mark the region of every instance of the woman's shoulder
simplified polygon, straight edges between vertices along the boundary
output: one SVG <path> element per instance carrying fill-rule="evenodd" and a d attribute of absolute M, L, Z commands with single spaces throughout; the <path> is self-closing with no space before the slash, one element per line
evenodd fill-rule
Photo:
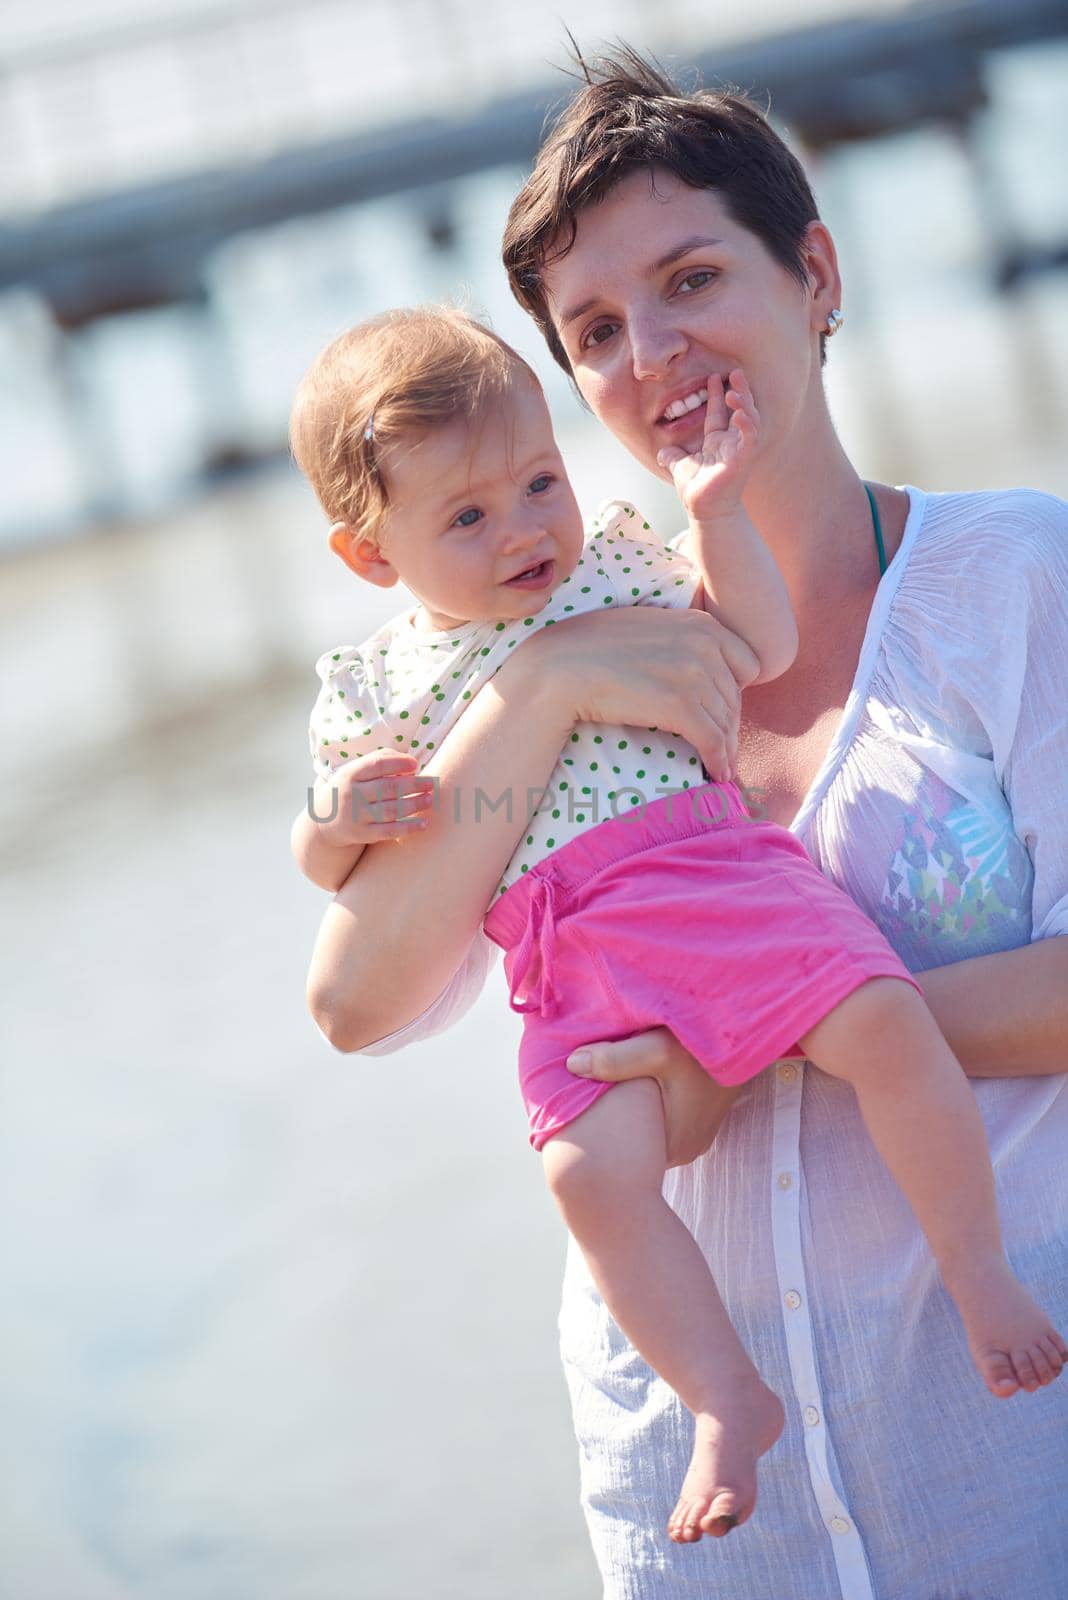
<path fill-rule="evenodd" d="M 986 491 L 926 493 L 923 497 L 921 521 L 908 567 L 921 570 L 927 564 L 964 563 L 970 566 L 996 559 L 1003 572 L 1049 561 L 1058 563 L 1068 558 L 1068 503 L 1051 494 L 1027 487 Z"/>
<path fill-rule="evenodd" d="M 964 493 L 911 493 L 913 503 L 900 554 L 903 559 L 888 616 L 891 633 L 919 632 L 927 643 L 947 647 L 946 629 L 959 639 L 989 640 L 991 627 L 996 631 L 1020 617 L 1034 598 L 1068 583 L 1068 504 L 1052 495 L 1028 488 Z"/>
<path fill-rule="evenodd" d="M 1034 638 L 1041 638 L 1044 649 L 1068 648 L 1068 503 L 1030 488 L 966 493 L 911 493 L 912 507 L 901 549 L 888 571 L 903 562 L 885 593 L 872 684 L 877 699 L 919 709 L 957 729 L 987 729 L 977 743 L 989 742 L 989 729 L 1008 717 Z"/>

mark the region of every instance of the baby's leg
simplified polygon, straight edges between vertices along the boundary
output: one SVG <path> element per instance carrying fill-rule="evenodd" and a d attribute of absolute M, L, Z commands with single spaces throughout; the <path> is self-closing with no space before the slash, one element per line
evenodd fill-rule
<path fill-rule="evenodd" d="M 853 1084 L 870 1136 L 913 1209 L 963 1319 L 972 1356 L 992 1395 L 1007 1398 L 1022 1387 L 1031 1392 L 1055 1379 L 1068 1357 L 1068 1346 L 1012 1272 L 1003 1252 L 985 1129 L 967 1079 L 922 999 L 908 984 L 895 979 L 873 979 L 854 992 L 800 1041 L 818 1067 Z"/>
<path fill-rule="evenodd" d="M 778 1439 L 785 1419 L 780 1401 L 761 1381 L 730 1321 L 706 1263 L 691 1235 L 662 1197 L 666 1140 L 659 1089 L 651 1080 L 636 1080 L 616 1085 L 544 1146 L 543 1155 L 548 1182 L 610 1311 L 641 1354 L 679 1396 L 695 1417 L 695 1445 L 690 1467 L 667 1530 L 677 1542 L 694 1542 L 704 1533 L 720 1536 L 750 1517 L 756 1500 L 756 1462 Z"/>

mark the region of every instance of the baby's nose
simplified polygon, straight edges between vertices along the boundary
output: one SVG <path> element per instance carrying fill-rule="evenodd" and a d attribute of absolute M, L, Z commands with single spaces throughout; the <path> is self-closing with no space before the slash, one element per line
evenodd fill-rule
<path fill-rule="evenodd" d="M 542 519 L 534 517 L 526 517 L 511 524 L 505 536 L 506 547 L 511 551 L 533 549 L 544 536 L 544 528 Z"/>

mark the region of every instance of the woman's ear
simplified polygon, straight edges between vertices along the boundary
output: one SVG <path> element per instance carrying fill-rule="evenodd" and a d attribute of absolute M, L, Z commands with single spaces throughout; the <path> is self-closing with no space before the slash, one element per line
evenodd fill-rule
<path fill-rule="evenodd" d="M 825 333 L 830 312 L 841 307 L 841 279 L 834 242 L 826 226 L 821 221 L 813 221 L 807 225 L 803 246 L 804 259 L 812 295 L 813 319 L 816 330 Z"/>
<path fill-rule="evenodd" d="M 382 554 L 379 547 L 372 539 L 361 535 L 357 529 L 347 524 L 339 523 L 332 526 L 328 540 L 330 547 L 351 571 L 366 581 L 383 588 L 393 587 L 398 581 L 398 574 Z"/>

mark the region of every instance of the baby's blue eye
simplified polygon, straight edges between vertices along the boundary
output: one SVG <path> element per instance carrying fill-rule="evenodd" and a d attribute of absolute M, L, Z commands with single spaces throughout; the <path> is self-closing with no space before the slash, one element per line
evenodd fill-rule
<path fill-rule="evenodd" d="M 535 493 L 543 493 L 550 485 L 552 481 L 550 474 L 541 474 L 533 480 L 529 486 L 530 490 Z"/>
<path fill-rule="evenodd" d="M 455 520 L 458 525 L 465 527 L 472 527 L 482 517 L 482 513 L 476 508 L 470 508 L 459 514 Z"/>

